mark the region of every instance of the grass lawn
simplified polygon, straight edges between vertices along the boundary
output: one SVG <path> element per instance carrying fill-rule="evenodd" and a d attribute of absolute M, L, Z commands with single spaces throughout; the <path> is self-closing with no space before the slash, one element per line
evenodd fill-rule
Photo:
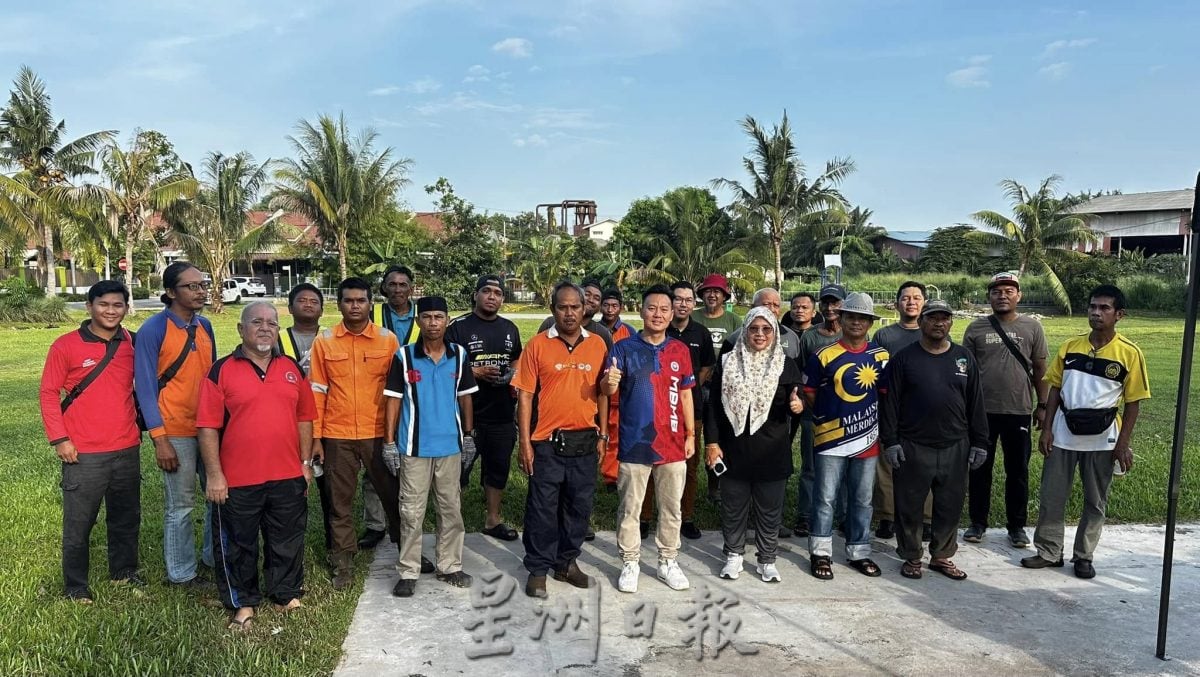
<path fill-rule="evenodd" d="M 43 359 L 50 342 L 68 328 L 0 328 L 0 436 L 8 447 L 0 459 L 0 508 L 5 515 L 0 532 L 0 605 L 10 617 L 0 635 L 0 674 L 29 675 L 230 674 L 327 675 L 335 666 L 361 588 L 334 593 L 325 568 L 319 508 L 315 490 L 310 498 L 305 609 L 287 618 L 263 607 L 253 632 L 244 637 L 225 632 L 225 613 L 215 599 L 190 595 L 165 586 L 162 553 L 162 483 L 149 446 L 144 447 L 141 549 L 142 573 L 150 585 L 143 589 L 127 589 L 107 584 L 103 525 L 93 534 L 92 579 L 97 603 L 87 608 L 63 600 L 60 567 L 61 510 L 58 460 L 46 443 L 37 411 L 36 392 Z M 1183 322 L 1176 317 L 1125 320 L 1119 328 L 1143 348 L 1149 364 L 1154 398 L 1144 406 L 1134 439 L 1135 467 L 1126 477 L 1115 479 L 1109 507 L 1109 521 L 1157 523 L 1164 519 L 1174 405 Z M 509 523 L 520 527 L 526 482 L 515 465 L 503 509 Z M 1185 467 L 1180 516 L 1184 519 L 1200 519 L 1200 495 L 1185 491 L 1200 478 L 1200 466 Z M 482 527 L 482 497 L 477 472 L 463 499 L 466 527 L 473 532 Z M 1051 349 L 1067 337 L 1086 331 L 1086 321 L 1078 317 L 1045 320 Z M 598 529 L 614 529 L 617 495 L 598 491 L 595 524 Z M 236 308 L 215 320 L 220 355 L 235 345 Z M 714 507 L 700 498 L 696 516 L 704 530 L 718 527 Z M 1035 514 L 1041 462 L 1036 454 L 1031 473 L 1031 514 Z M 536 329 L 538 320 L 518 320 L 524 338 Z M 992 524 L 1003 524 L 1003 505 L 994 501 Z M 1188 436 L 1188 451 L 1197 449 L 1197 430 Z M 368 557 L 357 561 L 360 586 Z M 149 314 L 144 312 L 127 324 L 133 329 Z M 1002 487 L 1002 463 L 996 463 L 997 487 Z M 1080 511 L 1077 497 L 1069 507 L 1073 518 Z M 789 488 L 789 506 L 795 506 L 794 482 Z M 965 327 L 961 320 L 953 333 L 958 338 Z M 337 314 L 329 305 L 326 317 Z M 1200 398 L 1194 386 L 1192 400 Z"/>

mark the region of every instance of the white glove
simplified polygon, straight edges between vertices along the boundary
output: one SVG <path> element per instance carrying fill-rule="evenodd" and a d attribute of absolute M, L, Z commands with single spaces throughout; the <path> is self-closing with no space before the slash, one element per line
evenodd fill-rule
<path fill-rule="evenodd" d="M 396 476 L 400 465 L 400 455 L 396 443 L 392 442 L 388 442 L 383 444 L 382 451 L 382 459 L 385 466 L 391 475 Z"/>

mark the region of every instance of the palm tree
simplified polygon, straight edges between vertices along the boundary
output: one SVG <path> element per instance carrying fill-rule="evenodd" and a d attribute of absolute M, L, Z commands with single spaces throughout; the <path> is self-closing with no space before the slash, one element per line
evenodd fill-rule
<path fill-rule="evenodd" d="M 549 306 L 552 289 L 557 283 L 569 277 L 572 256 L 576 246 L 575 239 L 564 233 L 551 231 L 543 234 L 532 234 L 522 240 L 513 240 L 514 250 L 513 257 L 515 272 L 535 295 L 536 299 Z"/>
<path fill-rule="evenodd" d="M 60 206 L 79 201 L 84 197 L 71 182 L 75 178 L 96 173 L 92 165 L 97 150 L 112 139 L 113 131 L 96 132 L 67 142 L 65 120 L 55 121 L 43 81 L 27 66 L 23 66 L 14 82 L 7 108 L 0 112 L 0 165 L 17 170 L 0 185 L 8 196 L 0 201 L 0 215 L 16 227 L 24 228 L 38 244 L 39 269 L 49 295 L 57 295 L 57 282 L 54 275 L 55 235 L 59 222 Z M 24 189 L 15 189 L 14 183 Z"/>
<path fill-rule="evenodd" d="M 659 243 L 660 252 L 644 268 L 633 271 L 631 278 L 640 282 L 669 284 L 677 280 L 697 281 L 713 271 L 728 275 L 731 286 L 737 291 L 752 293 L 763 280 L 762 268 L 752 262 L 747 250 L 748 242 L 741 240 L 717 242 L 710 235 L 710 225 L 702 218 L 698 201 L 693 196 L 661 201 L 671 232 L 675 233 L 674 241 L 663 241 Z"/>
<path fill-rule="evenodd" d="M 268 176 L 267 163 L 257 164 L 249 153 L 241 152 L 230 157 L 211 151 L 203 163 L 205 182 L 194 201 L 181 202 L 164 214 L 172 229 L 171 237 L 187 255 L 188 259 L 207 269 L 212 277 L 212 304 L 214 312 L 222 312 L 221 290 L 233 262 L 279 239 L 281 228 L 278 218 L 283 212 L 278 212 L 262 224 L 253 227 L 248 216 Z"/>
<path fill-rule="evenodd" d="M 747 186 L 734 180 L 720 178 L 712 181 L 713 188 L 729 188 L 734 194 L 732 209 L 734 215 L 761 229 L 769 236 L 774 254 L 775 283 L 778 288 L 782 285 L 783 275 L 781 250 L 785 233 L 807 215 L 845 206 L 845 201 L 836 188 L 856 167 L 850 158 L 836 158 L 826 163 L 823 173 L 809 181 L 805 174 L 805 167 L 795 147 L 786 110 L 781 123 L 768 132 L 750 115 L 741 122 L 742 129 L 753 139 L 750 155 L 743 158 L 743 165 L 749 177 Z"/>
<path fill-rule="evenodd" d="M 824 254 L 855 254 L 865 259 L 877 254 L 879 240 L 887 236 L 887 229 L 871 224 L 872 210 L 857 206 L 848 211 L 838 207 L 804 215 L 794 229 L 788 233 L 784 247 L 784 260 L 790 266 L 813 266 L 821 269 Z"/>
<path fill-rule="evenodd" d="M 108 185 L 95 187 L 96 196 L 103 205 L 114 234 L 123 234 L 126 284 L 132 290 L 134 271 L 133 253 L 136 244 L 147 236 L 148 223 L 152 214 L 166 212 L 179 201 L 196 195 L 198 184 L 189 166 L 181 161 L 175 153 L 156 144 L 154 133 L 146 133 L 137 129 L 128 149 L 123 149 L 114 142 L 106 146 L 101 152 L 101 170 Z"/>
<path fill-rule="evenodd" d="M 297 124 L 297 135 L 288 137 L 297 157 L 281 161 L 275 172 L 276 186 L 270 197 L 273 206 L 302 214 L 315 224 L 322 239 L 337 249 L 340 276 L 344 279 L 347 275 L 346 252 L 349 239 L 356 234 L 362 223 L 394 200 L 398 191 L 410 182 L 406 177 L 412 163 L 411 159 L 393 159 L 393 149 L 387 148 L 376 154 L 374 145 L 379 135 L 369 127 L 352 141 L 343 114 L 336 119 L 321 115 L 315 125 L 303 120 Z"/>
<path fill-rule="evenodd" d="M 978 232 L 974 235 L 989 245 L 1015 245 L 1019 262 L 1019 275 L 1031 270 L 1044 276 L 1060 308 L 1070 315 L 1070 300 L 1066 290 L 1055 271 L 1055 263 L 1080 254 L 1071 249 L 1080 245 L 1098 245 L 1102 238 L 1088 224 L 1097 217 L 1074 210 L 1087 200 L 1080 196 L 1057 197 L 1055 192 L 1062 179 L 1057 175 L 1051 175 L 1042 181 L 1034 193 L 1013 179 L 1006 179 L 999 184 L 1011 203 L 1013 218 L 994 211 L 985 210 L 974 213 L 973 218 L 984 227 L 994 232 Z"/>

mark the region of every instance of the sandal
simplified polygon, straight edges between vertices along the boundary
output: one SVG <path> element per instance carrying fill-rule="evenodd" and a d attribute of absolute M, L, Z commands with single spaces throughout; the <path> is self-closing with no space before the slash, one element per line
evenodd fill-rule
<path fill-rule="evenodd" d="M 812 575 L 819 580 L 831 580 L 834 576 L 831 566 L 831 558 L 827 556 L 814 556 L 810 556 L 810 567 Z"/>
<path fill-rule="evenodd" d="M 278 604 L 274 605 L 274 609 L 278 612 L 283 613 L 288 613 L 302 608 L 302 604 L 299 598 L 293 598 L 285 604 Z"/>
<path fill-rule="evenodd" d="M 948 560 L 930 560 L 929 567 L 931 570 L 936 571 L 953 580 L 964 580 L 968 577 L 966 573 L 959 569 L 952 561 Z"/>
<path fill-rule="evenodd" d="M 849 565 L 864 575 L 871 577 L 877 577 L 881 575 L 881 571 L 877 564 L 867 557 L 859 560 L 848 560 Z"/>
<path fill-rule="evenodd" d="M 491 527 L 483 529 L 481 533 L 503 541 L 515 541 L 518 537 L 518 532 L 502 522 Z"/>
<path fill-rule="evenodd" d="M 903 564 L 901 570 L 902 577 L 903 576 L 910 579 L 919 579 L 923 576 L 921 560 L 906 560 Z"/>
<path fill-rule="evenodd" d="M 253 613 L 241 619 L 237 619 L 236 612 L 227 626 L 228 630 L 241 633 L 248 633 L 252 628 L 255 615 Z"/>

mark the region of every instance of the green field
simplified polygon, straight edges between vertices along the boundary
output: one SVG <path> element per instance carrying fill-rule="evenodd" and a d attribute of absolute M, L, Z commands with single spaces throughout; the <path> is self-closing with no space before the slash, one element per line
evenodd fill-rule
<path fill-rule="evenodd" d="M 305 609 L 286 618 L 265 607 L 248 637 L 232 635 L 224 629 L 225 613 L 214 599 L 194 596 L 166 587 L 161 553 L 162 483 L 149 446 L 144 448 L 141 551 L 142 573 L 150 585 L 140 590 L 107 584 L 102 524 L 93 533 L 92 578 L 97 603 L 87 608 L 63 600 L 60 567 L 61 513 L 58 460 L 45 441 L 37 410 L 36 395 L 42 361 L 50 343 L 67 328 L 0 328 L 0 439 L 6 440 L 6 453 L 0 456 L 0 508 L 6 516 L 0 526 L 0 605 L 10 617 L 0 635 L 0 675 L 119 675 L 142 674 L 191 675 L 239 674 L 306 675 L 328 674 L 335 666 L 361 588 L 357 585 L 343 592 L 333 592 L 325 567 L 318 501 L 313 491 L 310 502 Z M 1115 479 L 1109 506 L 1109 521 L 1159 523 L 1165 518 L 1167 478 L 1183 322 L 1176 317 L 1125 320 L 1119 328 L 1143 348 L 1150 367 L 1153 399 L 1144 405 L 1134 439 L 1135 467 L 1128 476 Z M 521 526 L 525 482 L 515 465 L 503 512 L 510 524 Z M 1200 518 L 1200 495 L 1187 491 L 1200 477 L 1200 467 L 1185 467 L 1180 516 L 1187 521 Z M 1048 318 L 1045 325 L 1052 349 L 1066 337 L 1087 331 L 1085 319 Z M 482 526 L 482 498 L 476 477 L 463 499 L 467 529 L 474 532 Z M 614 529 L 616 495 L 598 492 L 595 525 L 598 529 Z M 234 346 L 236 311 L 214 318 L 221 355 Z M 701 498 L 696 515 L 703 529 L 717 528 L 716 512 Z M 1035 515 L 1040 462 L 1035 455 L 1031 477 L 1031 515 Z M 992 524 L 1003 524 L 1003 506 L 994 500 Z M 537 320 L 519 320 L 522 336 L 529 337 Z M 358 557 L 359 586 L 367 568 L 367 557 Z M 1188 434 L 1189 454 L 1197 448 L 1197 430 Z M 997 486 L 1003 481 L 1002 463 L 996 462 Z M 144 312 L 127 324 L 133 328 L 149 314 Z M 1078 497 L 1069 509 L 1078 516 Z M 957 338 L 965 327 L 961 323 L 953 332 Z M 326 317 L 337 313 L 330 305 Z M 1193 386 L 1192 401 L 1200 395 Z M 796 504 L 792 492 L 787 505 Z"/>

